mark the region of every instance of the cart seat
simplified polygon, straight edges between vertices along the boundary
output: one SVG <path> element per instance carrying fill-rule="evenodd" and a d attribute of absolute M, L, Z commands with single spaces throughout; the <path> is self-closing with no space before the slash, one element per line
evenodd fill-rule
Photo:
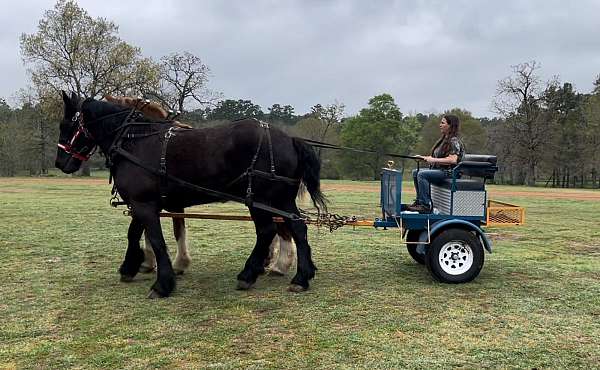
<path fill-rule="evenodd" d="M 438 186 L 455 191 L 485 191 L 485 181 L 488 179 L 493 179 L 498 169 L 496 164 L 497 160 L 496 156 L 491 155 L 469 154 L 465 154 L 462 161 L 452 169 L 453 174 L 455 187 L 452 187 L 453 179 L 451 178 L 443 180 Z M 472 178 L 460 178 L 463 176 L 467 176 Z"/>
<path fill-rule="evenodd" d="M 474 179 L 456 179 L 456 186 L 454 190 L 459 191 L 483 191 L 485 188 L 484 182 L 480 180 Z M 447 189 L 452 190 L 452 178 L 446 178 L 440 184 L 436 183 L 436 185 L 443 187 Z"/>
<path fill-rule="evenodd" d="M 476 177 L 485 179 L 493 179 L 498 169 L 497 164 L 497 157 L 492 155 L 470 154 L 465 154 L 462 160 L 453 170 L 457 177 L 464 176 Z"/>

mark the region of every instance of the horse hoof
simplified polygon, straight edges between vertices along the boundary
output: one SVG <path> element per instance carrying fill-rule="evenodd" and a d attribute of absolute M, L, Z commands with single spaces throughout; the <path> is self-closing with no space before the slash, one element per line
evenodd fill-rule
<path fill-rule="evenodd" d="M 174 271 L 175 275 L 176 275 L 180 276 L 184 274 L 185 270 L 174 269 Z"/>
<path fill-rule="evenodd" d="M 253 285 L 252 283 L 249 283 L 245 281 L 239 280 L 238 281 L 236 289 L 239 290 L 246 290 L 250 289 Z"/>
<path fill-rule="evenodd" d="M 133 282 L 134 278 L 133 276 L 123 275 L 121 275 L 120 280 L 121 282 L 130 283 L 128 282 Z"/>
<path fill-rule="evenodd" d="M 303 292 L 307 290 L 308 289 L 300 285 L 296 284 L 292 284 L 288 287 L 288 291 L 292 292 L 297 293 Z"/>
<path fill-rule="evenodd" d="M 139 271 L 141 273 L 151 273 L 155 271 L 155 267 L 145 266 L 140 266 Z"/>
<path fill-rule="evenodd" d="M 147 297 L 148 299 L 152 299 L 165 298 L 157 292 L 151 289 Z"/>

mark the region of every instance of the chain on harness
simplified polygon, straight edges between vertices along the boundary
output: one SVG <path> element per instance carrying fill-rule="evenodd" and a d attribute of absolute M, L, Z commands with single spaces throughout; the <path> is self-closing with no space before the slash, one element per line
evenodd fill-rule
<path fill-rule="evenodd" d="M 358 221 L 357 216 L 343 216 L 338 214 L 325 212 L 312 212 L 300 209 L 299 209 L 301 218 L 306 222 L 317 226 L 318 227 L 327 227 L 331 233 L 332 232 L 346 225 L 350 222 L 354 222 Z"/>

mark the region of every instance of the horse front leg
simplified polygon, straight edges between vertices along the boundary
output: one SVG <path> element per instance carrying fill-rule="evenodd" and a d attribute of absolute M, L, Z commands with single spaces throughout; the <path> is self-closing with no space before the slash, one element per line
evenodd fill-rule
<path fill-rule="evenodd" d="M 126 282 L 132 281 L 135 275 L 136 275 L 144 261 L 144 253 L 140 248 L 140 243 L 139 243 L 143 230 L 143 224 L 136 218 L 133 216 L 128 230 L 128 245 L 124 260 L 119 268 L 119 272 L 121 276 L 121 281 Z"/>
<path fill-rule="evenodd" d="M 172 265 L 167 251 L 167 247 L 163 235 L 159 216 L 160 206 L 150 203 L 146 203 L 132 202 L 132 214 L 144 227 L 144 231 L 149 240 L 156 258 L 157 274 L 157 278 L 150 291 L 149 298 L 154 298 L 167 297 L 174 291 L 176 284 L 176 280 Z"/>
<path fill-rule="evenodd" d="M 268 257 L 269 251 L 269 246 L 276 234 L 276 228 L 272 219 L 272 214 L 262 211 L 254 209 L 250 209 L 251 216 L 255 224 L 257 238 L 255 246 L 246 262 L 243 270 L 238 274 L 237 278 L 238 282 L 237 289 L 242 290 L 250 289 L 256 281 L 257 277 L 265 271 L 265 261 Z"/>
<path fill-rule="evenodd" d="M 182 275 L 189 267 L 191 263 L 191 259 L 187 243 L 185 219 L 181 218 L 172 218 L 174 236 L 177 243 L 177 252 L 173 267 L 176 275 Z M 140 272 L 145 273 L 153 272 L 156 268 L 156 260 L 150 241 L 146 234 L 144 234 L 145 243 L 143 248 L 144 256 L 144 261 L 140 268 Z M 176 210 L 176 212 L 183 213 L 183 210 Z"/>

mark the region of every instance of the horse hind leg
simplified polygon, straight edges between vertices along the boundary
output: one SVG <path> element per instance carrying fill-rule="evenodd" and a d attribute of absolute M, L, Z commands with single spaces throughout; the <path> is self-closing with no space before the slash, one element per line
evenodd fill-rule
<path fill-rule="evenodd" d="M 297 220 L 285 219 L 285 224 L 288 228 L 296 245 L 297 257 L 297 271 L 289 286 L 289 290 L 295 292 L 299 292 L 307 290 L 309 287 L 309 282 L 315 275 L 317 269 L 312 260 L 311 252 L 311 248 L 308 242 L 307 237 L 308 231 L 307 226 L 303 220 Z M 295 205 L 287 211 L 299 214 L 297 207 Z"/>
<path fill-rule="evenodd" d="M 176 275 L 182 275 L 189 267 L 191 263 L 191 258 L 189 253 L 189 249 L 187 245 L 187 240 L 185 222 L 184 218 L 173 218 L 173 231 L 177 244 L 177 252 L 173 267 Z M 144 261 L 140 267 L 139 271 L 142 273 L 152 273 L 156 268 L 156 259 L 151 245 L 146 233 L 144 233 L 145 241 L 143 250 L 144 254 Z"/>
<path fill-rule="evenodd" d="M 143 249 L 144 255 L 144 261 L 140 267 L 139 272 L 144 273 L 149 273 L 153 272 L 156 268 L 156 259 L 149 240 L 145 232 L 144 234 L 144 245 Z"/>
<path fill-rule="evenodd" d="M 191 263 L 191 259 L 187 243 L 187 239 L 185 221 L 183 218 L 173 218 L 173 230 L 174 234 L 177 244 L 177 252 L 175 260 L 173 264 L 173 268 L 176 275 L 182 275 L 189 267 Z"/>
<path fill-rule="evenodd" d="M 277 232 L 269 248 L 270 251 L 268 260 L 266 262 L 266 270 L 270 276 L 271 275 L 283 276 L 287 274 L 296 261 L 296 247 L 293 241 L 290 233 L 284 225 L 278 224 L 277 227 Z"/>

